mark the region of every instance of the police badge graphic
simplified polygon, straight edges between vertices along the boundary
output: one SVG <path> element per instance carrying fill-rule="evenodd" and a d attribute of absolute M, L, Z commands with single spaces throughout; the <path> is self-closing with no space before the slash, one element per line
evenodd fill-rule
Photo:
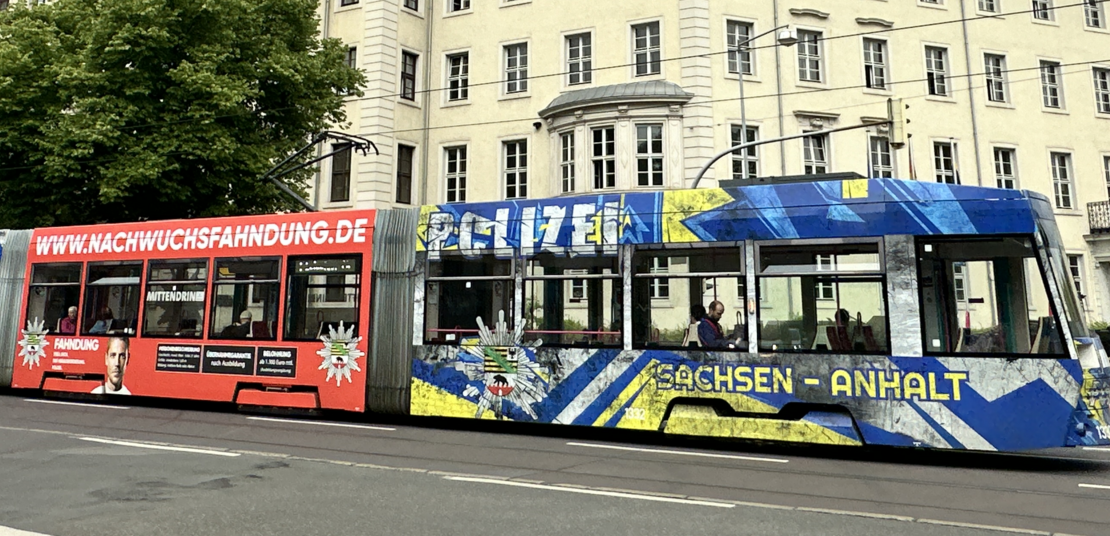
<path fill-rule="evenodd" d="M 466 354 L 460 354 L 454 368 L 466 374 L 468 379 L 481 381 L 481 388 L 473 384 L 468 384 L 463 393 L 467 398 L 477 398 L 478 407 L 475 417 L 480 419 L 486 411 L 492 411 L 497 420 L 504 418 L 507 410 L 505 402 L 513 403 L 534 420 L 537 416 L 531 405 L 543 399 L 546 382 L 539 374 L 540 369 L 536 361 L 534 349 L 541 344 L 540 340 L 523 342 L 523 326 L 510 331 L 505 320 L 505 312 L 500 310 L 498 319 L 492 331 L 485 325 L 481 317 L 477 318 L 479 336 L 463 340 L 461 345 Z"/>
<path fill-rule="evenodd" d="M 326 383 L 334 377 L 337 383 L 337 387 L 341 386 L 342 379 L 346 378 L 349 383 L 353 383 L 350 371 L 362 371 L 357 362 L 357 360 L 366 354 L 357 348 L 357 346 L 362 337 L 354 337 L 355 326 L 344 327 L 342 320 L 337 327 L 328 325 L 328 333 L 321 335 L 320 339 L 323 343 L 323 347 L 316 352 L 323 360 L 317 370 L 327 370 Z"/>
<path fill-rule="evenodd" d="M 29 320 L 27 324 L 27 329 L 21 330 L 23 338 L 17 342 L 21 347 L 19 355 L 23 357 L 22 365 L 28 365 L 32 369 L 36 366 L 41 366 L 40 359 L 45 356 L 46 347 L 50 344 L 45 338 L 47 332 L 44 328 L 45 321 L 36 318 L 33 320 Z"/>

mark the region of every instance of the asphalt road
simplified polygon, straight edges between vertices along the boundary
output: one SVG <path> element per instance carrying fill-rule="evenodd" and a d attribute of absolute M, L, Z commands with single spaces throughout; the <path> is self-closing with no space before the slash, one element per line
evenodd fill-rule
<path fill-rule="evenodd" d="M 934 452 L 890 449 L 828 449 L 697 441 L 566 428 L 530 427 L 493 423 L 474 429 L 468 422 L 408 419 L 372 420 L 331 415 L 316 419 L 266 416 L 128 400 L 128 406 L 25 398 L 12 394 L 0 397 L 0 536 L 34 533 L 55 536 L 81 535 L 312 534 L 453 535 L 581 534 L 886 535 L 1110 534 L 1110 449 L 1065 449 L 1021 455 Z"/>

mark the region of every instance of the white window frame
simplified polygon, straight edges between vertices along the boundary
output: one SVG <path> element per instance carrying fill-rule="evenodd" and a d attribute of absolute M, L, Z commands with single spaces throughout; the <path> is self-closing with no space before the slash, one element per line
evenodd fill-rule
<path fill-rule="evenodd" d="M 977 11 L 984 13 L 998 13 L 1000 6 L 999 7 L 1000 0 L 977 0 Z"/>
<path fill-rule="evenodd" d="M 815 283 L 815 299 L 819 301 L 836 301 L 836 286 L 835 282 L 821 282 L 819 281 Z M 815 258 L 817 272 L 835 272 L 835 255 L 823 255 L 817 254 Z"/>
<path fill-rule="evenodd" d="M 1085 278 L 1084 254 L 1076 254 L 1066 253 L 1068 264 L 1068 275 L 1071 280 L 1077 295 L 1081 302 L 1084 309 L 1088 309 L 1088 302 L 1085 298 L 1087 297 Z"/>
<path fill-rule="evenodd" d="M 564 63 L 567 75 L 564 81 L 566 86 L 587 86 L 592 85 L 594 72 L 593 63 L 595 45 L 592 31 L 587 30 L 564 33 L 563 38 Z M 588 38 L 588 53 L 583 54 L 581 50 L 582 46 L 572 47 L 572 39 Z M 571 53 L 575 48 L 579 48 L 579 58 L 572 58 Z M 576 66 L 579 70 L 577 72 L 573 71 Z M 577 74 L 578 81 L 573 80 Z"/>
<path fill-rule="evenodd" d="M 589 129 L 590 165 L 590 175 L 593 180 L 592 190 L 611 190 L 616 188 L 619 182 L 616 160 L 617 154 L 616 137 L 617 129 L 615 124 L 594 125 Z M 604 184 L 599 185 L 597 181 L 599 164 L 602 168 L 602 181 L 609 177 L 609 168 L 612 168 L 612 185 Z M 603 131 L 601 145 L 603 154 L 598 155 L 596 151 L 598 146 L 594 133 L 599 131 Z M 605 154 L 604 149 L 607 145 L 612 147 L 612 153 Z"/>
<path fill-rule="evenodd" d="M 663 24 L 661 19 L 653 19 L 651 20 L 637 21 L 629 24 L 630 52 L 632 71 L 632 78 L 641 78 L 659 76 L 663 76 Z M 656 35 L 659 44 L 655 47 L 651 47 L 651 33 L 646 35 L 647 42 L 645 48 L 638 48 L 638 39 L 636 33 L 638 28 L 642 27 L 650 29 L 654 25 L 658 33 Z M 646 72 L 639 73 L 640 65 L 639 59 L 640 54 L 646 54 Z M 652 61 L 653 52 L 658 56 Z M 652 73 L 652 66 L 656 68 Z"/>
<path fill-rule="evenodd" d="M 890 143 L 889 137 L 884 135 L 868 134 L 868 151 L 869 165 L 871 172 L 869 178 L 894 178 L 894 155 Z"/>
<path fill-rule="evenodd" d="M 935 139 L 933 142 L 933 154 L 934 179 L 937 183 L 946 184 L 961 184 L 961 179 L 959 175 L 958 152 L 958 144 L 955 140 L 949 139 Z M 948 147 L 948 154 L 944 156 L 942 149 Z"/>
<path fill-rule="evenodd" d="M 813 136 L 809 136 L 802 138 L 803 149 L 802 153 L 803 161 L 803 174 L 826 174 L 831 172 L 831 149 L 830 145 L 831 139 L 828 133 Z M 820 159 L 816 158 L 818 150 L 822 153 Z M 819 139 L 820 143 L 815 145 Z M 818 172 L 818 168 L 823 168 L 819 171 Z"/>
<path fill-rule="evenodd" d="M 1084 23 L 1086 28 L 1091 28 L 1103 30 L 1107 28 L 1107 24 L 1105 12 L 1102 2 L 1098 1 L 1092 2 L 1088 0 L 1084 2 Z"/>
<path fill-rule="evenodd" d="M 947 46 L 927 44 L 924 48 L 925 74 L 928 96 L 950 99 L 954 96 L 951 86 L 950 65 L 950 58 Z"/>
<path fill-rule="evenodd" d="M 472 12 L 472 0 L 445 0 L 444 3 L 447 14 L 450 15 L 462 13 Z M 461 7 L 455 8 L 455 3 L 459 3 Z"/>
<path fill-rule="evenodd" d="M 636 186 L 643 188 L 660 188 L 666 186 L 665 137 L 666 123 L 645 122 L 634 124 L 634 128 L 636 139 Z M 641 151 L 641 142 L 646 144 L 646 152 Z M 652 146 L 658 142 L 658 151 Z M 640 169 L 646 163 L 646 172 Z M 642 180 L 646 174 L 647 184 Z M 655 164 L 659 165 L 659 169 L 655 171 Z M 641 137 L 646 133 L 646 139 Z"/>
<path fill-rule="evenodd" d="M 822 85 L 826 84 L 824 51 L 825 31 L 820 29 L 798 28 L 798 41 L 795 46 L 797 50 L 795 66 L 798 82 L 804 84 L 817 84 Z M 812 34 L 816 38 L 812 43 L 805 38 Z M 815 72 L 817 79 L 813 78 Z"/>
<path fill-rule="evenodd" d="M 1060 61 L 1045 59 L 1039 59 L 1039 66 L 1038 71 L 1041 84 L 1042 108 L 1045 110 L 1057 110 L 1061 111 L 1066 109 L 1066 103 L 1064 93 L 1062 65 Z"/>
<path fill-rule="evenodd" d="M 669 278 L 652 278 L 650 285 L 650 297 L 654 300 L 669 300 L 670 297 Z M 660 256 L 651 257 L 652 261 L 650 272 L 654 274 L 665 274 L 669 273 L 670 263 L 670 257 Z"/>
<path fill-rule="evenodd" d="M 1107 189 L 1108 197 L 1110 197 L 1110 153 L 1103 153 L 1101 156 L 1102 165 L 1103 169 L 1102 169 L 1104 176 Z"/>
<path fill-rule="evenodd" d="M 467 194 L 468 150 L 468 145 L 464 143 L 443 145 L 442 152 L 444 159 L 443 173 L 444 179 L 444 203 L 465 203 Z M 452 179 L 455 179 L 455 188 L 451 190 L 450 185 Z M 451 164 L 453 160 L 455 164 L 455 171 L 451 171 Z M 461 158 L 459 153 L 461 149 Z M 454 193 L 454 199 L 451 198 Z"/>
<path fill-rule="evenodd" d="M 742 73 L 747 79 L 756 75 L 755 55 L 746 41 L 756 35 L 756 25 L 754 21 L 728 17 L 725 19 L 726 65 L 726 72 L 731 75 L 738 75 L 737 52 L 737 43 L 747 43 L 742 46 L 739 56 L 741 62 L 740 66 L 746 65 L 747 69 Z M 734 28 L 740 28 L 747 27 L 747 34 L 743 35 L 739 32 L 733 32 Z"/>
<path fill-rule="evenodd" d="M 1106 115 L 1110 115 L 1110 67 L 1104 67 L 1096 66 L 1092 68 L 1092 78 L 1094 86 L 1095 108 L 1097 114 Z"/>
<path fill-rule="evenodd" d="M 889 44 L 886 38 L 862 37 L 862 45 L 865 87 L 870 90 L 887 92 L 891 91 L 890 80 Z M 877 45 L 877 50 L 868 45 Z"/>
<path fill-rule="evenodd" d="M 983 57 L 984 67 L 985 87 L 987 94 L 987 99 L 988 103 L 997 104 L 1002 104 L 1009 103 L 1009 91 L 1007 79 L 1007 56 L 1004 54 L 988 52 L 984 52 Z M 992 60 L 999 60 L 997 65 L 992 64 Z"/>
<path fill-rule="evenodd" d="M 760 161 L 759 146 L 754 146 L 735 151 L 731 155 L 731 179 L 740 179 L 758 177 L 760 172 Z M 760 125 L 748 123 L 747 127 L 749 135 L 745 135 L 743 143 L 759 140 Z M 729 139 L 730 147 L 739 145 L 736 135 L 743 126 L 737 123 L 731 123 L 729 130 Z M 747 176 L 752 165 L 754 165 L 754 174 Z M 741 173 L 736 173 L 737 163 L 741 166 Z"/>
<path fill-rule="evenodd" d="M 962 304 L 966 304 L 968 300 L 968 280 L 967 276 L 966 263 L 962 262 L 953 262 L 953 296 L 956 301 Z"/>
<path fill-rule="evenodd" d="M 562 132 L 559 136 L 559 144 L 561 187 L 562 193 L 573 193 L 576 189 L 576 132 L 573 130 Z"/>
<path fill-rule="evenodd" d="M 1018 189 L 1020 184 L 1019 181 L 1018 160 L 1016 147 L 996 145 L 992 147 L 992 163 L 996 182 L 995 186 L 999 188 L 1008 189 Z M 1009 156 L 1009 162 L 999 158 L 1004 154 Z"/>
<path fill-rule="evenodd" d="M 1034 22 L 1047 23 L 1055 22 L 1055 17 L 1052 0 L 1032 0 L 1032 11 L 1031 15 L 1034 21 Z"/>
<path fill-rule="evenodd" d="M 502 191 L 504 200 L 528 199 L 529 181 L 529 160 L 531 156 L 529 137 L 514 137 L 510 139 L 504 139 L 501 143 Z M 514 148 L 515 165 L 509 166 L 510 148 Z M 510 196 L 510 177 L 512 181 L 513 190 Z"/>
<path fill-rule="evenodd" d="M 1054 202 L 1055 208 L 1059 210 L 1075 210 L 1076 205 L 1075 198 L 1075 192 L 1074 165 L 1071 152 L 1062 150 L 1051 150 L 1049 154 L 1050 170 L 1053 182 Z"/>
<path fill-rule="evenodd" d="M 530 94 L 529 74 L 528 76 L 530 47 L 528 41 L 518 41 L 502 44 L 502 68 L 503 78 L 502 91 L 504 96 L 509 97 L 526 96 Z M 516 67 L 510 66 L 511 59 L 516 59 Z"/>
<path fill-rule="evenodd" d="M 469 102 L 469 50 L 445 53 L 445 69 L 447 90 L 445 93 L 446 102 L 450 104 L 459 104 Z M 455 67 L 451 61 L 457 58 L 464 60 L 460 66 L 459 73 L 455 75 Z M 452 94 L 458 93 L 458 97 L 452 98 Z M 454 87 L 453 84 L 458 84 L 458 87 Z"/>

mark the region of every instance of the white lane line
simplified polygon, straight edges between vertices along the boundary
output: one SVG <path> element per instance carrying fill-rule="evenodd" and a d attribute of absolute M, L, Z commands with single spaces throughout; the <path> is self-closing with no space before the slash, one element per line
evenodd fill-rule
<path fill-rule="evenodd" d="M 775 463 L 789 463 L 788 459 L 744 456 L 685 451 L 662 449 L 651 449 L 599 444 L 572 442 L 568 442 L 567 446 L 573 446 L 627 451 L 651 453 L 693 456 L 712 458 L 731 459 L 747 461 L 751 461 Z"/>
<path fill-rule="evenodd" d="M 721 508 L 733 508 L 737 505 L 728 503 L 637 494 L 633 493 L 610 491 L 604 491 L 585 488 L 569 487 L 502 480 L 459 476 L 448 476 L 444 479 L 455 481 L 491 484 L 555 491 L 592 495 L 632 499 Z"/>
<path fill-rule="evenodd" d="M 111 409 L 118 409 L 125 410 L 130 408 L 126 406 L 104 405 L 98 404 L 70 402 L 50 400 L 34 399 L 24 399 L 25 402 L 48 404 L 63 405 L 92 408 Z"/>
<path fill-rule="evenodd" d="M 88 437 L 79 437 L 80 440 L 100 443 L 121 446 L 180 452 L 213 455 L 227 457 L 240 457 L 240 453 L 188 447 L 184 447 L 143 443 Z"/>
<path fill-rule="evenodd" d="M 248 420 L 253 420 L 271 422 L 299 424 L 337 427 L 372 430 L 387 431 L 395 431 L 397 428 L 378 426 L 327 422 L 304 420 L 284 419 L 261 417 L 247 417 Z"/>
<path fill-rule="evenodd" d="M 1087 484 L 1081 483 L 1077 486 L 1083 488 L 1099 489 L 1110 490 L 1110 485 L 1105 485 Z"/>
<path fill-rule="evenodd" d="M 0 526 L 0 536 L 49 536 L 44 534 L 40 533 L 25 531 L 4 526 Z"/>

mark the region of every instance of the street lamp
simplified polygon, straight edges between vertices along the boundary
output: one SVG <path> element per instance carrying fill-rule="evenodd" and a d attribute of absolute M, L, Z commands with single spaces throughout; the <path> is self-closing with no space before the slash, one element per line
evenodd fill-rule
<path fill-rule="evenodd" d="M 742 57 L 742 51 L 747 48 L 748 43 L 762 36 L 778 31 L 777 38 L 777 44 L 783 46 L 793 46 L 798 42 L 797 31 L 788 25 L 783 25 L 742 41 L 742 43 L 738 38 L 735 50 L 736 54 L 736 62 L 738 70 L 741 122 L 741 143 L 747 143 L 747 130 L 746 113 L 744 89 L 744 75 Z M 747 165 L 741 166 L 741 178 L 747 179 Z"/>

